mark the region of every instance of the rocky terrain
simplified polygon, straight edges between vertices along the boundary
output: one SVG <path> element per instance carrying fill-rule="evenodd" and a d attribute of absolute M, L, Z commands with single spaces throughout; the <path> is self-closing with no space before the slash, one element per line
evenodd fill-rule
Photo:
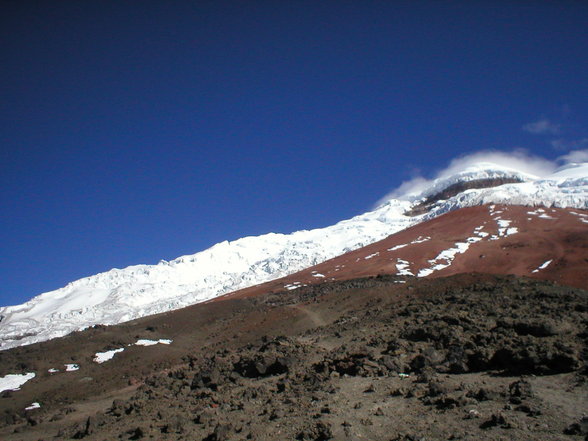
<path fill-rule="evenodd" d="M 151 440 L 329 440 L 379 439 L 384 440 L 588 440 L 588 291 L 547 282 L 512 276 L 463 274 L 437 279 L 385 276 L 322 283 L 253 297 L 229 298 L 110 327 L 98 327 L 40 344 L 0 352 L 0 375 L 36 371 L 40 374 L 17 391 L 3 393 L 0 399 L 1 440 Z M 91 360 L 96 352 L 123 346 L 129 348 L 100 365 Z M 143 348 L 131 346 L 139 338 L 169 338 L 174 343 Z M 79 371 L 47 373 L 60 363 L 79 363 Z M 40 402 L 40 409 L 24 410 L 31 402 Z"/>

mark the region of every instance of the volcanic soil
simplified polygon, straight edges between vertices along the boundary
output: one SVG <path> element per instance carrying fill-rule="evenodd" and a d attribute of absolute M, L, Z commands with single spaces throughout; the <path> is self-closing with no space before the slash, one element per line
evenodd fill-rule
<path fill-rule="evenodd" d="M 36 372 L 37 376 L 17 391 L 3 393 L 0 398 L 1 440 L 247 440 L 359 440 L 565 440 L 588 439 L 588 291 L 534 279 L 476 274 L 463 274 L 435 279 L 384 276 L 329 282 L 251 297 L 228 298 L 111 327 L 97 327 L 56 340 L 0 352 L 0 374 Z M 125 348 L 103 364 L 92 361 L 97 351 Z M 144 347 L 133 344 L 139 339 L 170 339 L 174 342 Z M 63 372 L 64 363 L 79 363 L 79 371 Z M 33 402 L 41 403 L 39 409 L 24 411 Z"/>
<path fill-rule="evenodd" d="M 498 205 L 483 205 L 455 210 L 392 235 L 382 240 L 318 264 L 288 276 L 227 294 L 228 297 L 245 297 L 320 283 L 329 280 L 345 280 L 382 274 L 409 275 L 432 278 L 449 276 L 466 272 L 475 272 L 495 274 L 510 274 L 547 280 L 584 289 L 588 288 L 588 210 Z"/>

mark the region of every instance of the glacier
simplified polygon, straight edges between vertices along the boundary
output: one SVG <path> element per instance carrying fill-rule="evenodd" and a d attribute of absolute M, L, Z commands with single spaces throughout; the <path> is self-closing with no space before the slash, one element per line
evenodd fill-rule
<path fill-rule="evenodd" d="M 483 204 L 501 204 L 588 209 L 588 163 L 569 164 L 544 177 L 535 176 L 492 163 L 478 163 L 450 176 L 437 179 L 417 195 L 410 194 L 385 201 L 371 211 L 328 227 L 285 234 L 272 233 L 219 243 L 204 251 L 151 265 L 136 265 L 121 269 L 115 269 L 75 281 L 62 288 L 38 295 L 22 305 L 0 307 L 0 350 L 45 341 L 96 325 L 111 325 L 158 313 L 169 311 L 209 300 L 227 293 L 285 276 L 350 251 L 370 244 L 411 226 L 456 209 Z M 513 178 L 520 182 L 500 185 L 492 188 L 471 188 L 445 200 L 436 201 L 426 212 L 415 216 L 408 215 L 409 210 L 431 195 L 459 182 L 475 181 L 495 178 Z"/>

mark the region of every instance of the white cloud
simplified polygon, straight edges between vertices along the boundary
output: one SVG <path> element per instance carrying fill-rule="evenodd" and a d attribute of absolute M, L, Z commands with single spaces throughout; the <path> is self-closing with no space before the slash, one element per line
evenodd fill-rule
<path fill-rule="evenodd" d="M 489 150 L 472 153 L 452 160 L 447 168 L 437 174 L 436 179 L 450 176 L 461 171 L 465 168 L 483 162 L 490 163 L 520 171 L 529 174 L 541 177 L 550 174 L 557 168 L 557 164 L 544 158 L 529 153 L 525 150 L 521 149 L 516 149 L 510 152 Z"/>
<path fill-rule="evenodd" d="M 583 147 L 588 146 L 588 138 L 582 138 L 584 139 L 572 140 L 571 141 L 562 139 L 558 139 L 551 141 L 551 145 L 557 150 L 563 150 L 580 149 Z"/>
<path fill-rule="evenodd" d="M 381 199 L 377 204 L 378 205 L 390 199 L 394 199 L 409 195 L 415 195 L 420 193 L 429 186 L 431 180 L 429 180 L 420 176 L 417 176 L 407 181 L 404 181 L 400 186 Z"/>
<path fill-rule="evenodd" d="M 534 134 L 540 135 L 547 134 L 558 134 L 561 128 L 561 124 L 555 123 L 546 118 L 542 118 L 537 121 L 523 125 L 522 129 L 527 132 Z"/>
<path fill-rule="evenodd" d="M 567 154 L 559 157 L 558 160 L 564 163 L 579 163 L 588 162 L 588 148 L 583 150 L 577 150 L 571 151 Z M 585 139 L 586 143 L 584 144 L 588 145 L 588 139 Z"/>
<path fill-rule="evenodd" d="M 544 177 L 554 172 L 558 167 L 560 162 L 569 162 L 567 157 L 568 155 L 560 157 L 557 161 L 553 161 L 531 154 L 524 150 L 520 149 L 509 152 L 489 150 L 477 152 L 452 159 L 447 167 L 435 173 L 434 177 L 430 179 L 421 176 L 417 176 L 403 183 L 378 201 L 377 206 L 391 199 L 410 199 L 418 196 L 437 179 L 443 179 L 460 172 L 469 167 L 482 163 L 488 163 L 497 165 L 503 168 L 508 168 L 539 177 Z"/>

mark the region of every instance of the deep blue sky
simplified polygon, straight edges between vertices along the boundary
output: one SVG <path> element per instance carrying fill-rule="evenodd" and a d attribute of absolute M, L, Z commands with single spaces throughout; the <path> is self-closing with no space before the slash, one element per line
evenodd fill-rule
<path fill-rule="evenodd" d="M 244 1 L 12 1 L 0 3 L 0 305 L 14 304 L 87 275 L 132 264 L 151 263 L 199 251 L 219 241 L 270 232 L 284 232 L 326 226 L 370 209 L 379 198 L 418 172 L 428 177 L 454 157 L 483 149 L 523 149 L 551 160 L 588 143 L 588 2 L 584 1 Z M 539 134 L 522 129 L 526 124 L 543 121 Z"/>

